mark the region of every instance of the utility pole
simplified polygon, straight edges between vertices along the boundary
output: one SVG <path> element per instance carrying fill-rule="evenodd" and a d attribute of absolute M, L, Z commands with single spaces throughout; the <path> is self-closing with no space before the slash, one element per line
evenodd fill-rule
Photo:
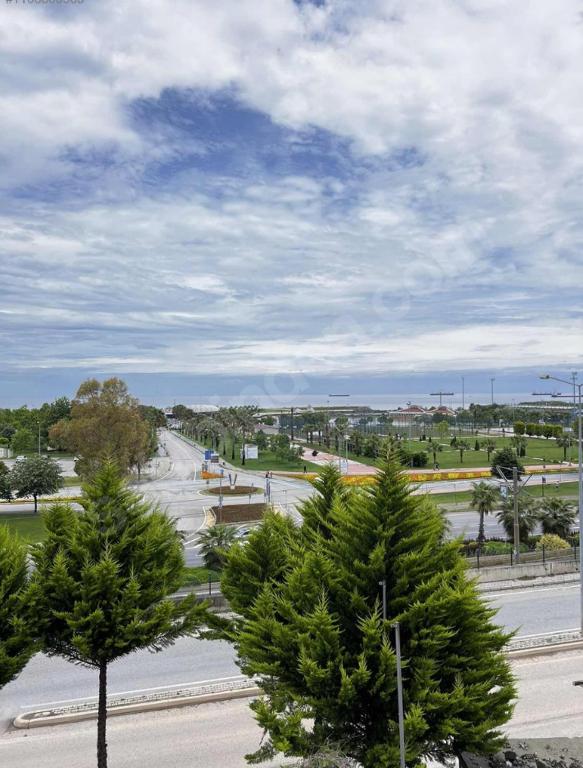
<path fill-rule="evenodd" d="M 399 740 L 400 762 L 400 768 L 406 768 L 405 761 L 404 717 L 403 696 L 402 673 L 401 645 L 400 642 L 400 622 L 395 622 L 392 626 L 395 631 L 395 644 L 397 668 L 397 685 L 398 707 Z"/>
<path fill-rule="evenodd" d="M 517 467 L 513 467 L 513 500 L 514 522 L 514 546 L 515 551 L 514 553 L 515 561 L 518 565 L 520 556 L 520 536 L 519 517 L 518 494 L 518 472 Z"/>
<path fill-rule="evenodd" d="M 578 499 L 579 503 L 578 507 L 579 527 L 579 554 L 580 562 L 579 569 L 581 578 L 580 603 L 580 629 L 582 637 L 583 635 L 583 553 L 582 526 L 583 504 L 583 451 L 582 398 L 582 383 L 576 384 L 577 373 L 573 371 L 570 382 L 547 374 L 540 377 L 540 379 L 557 381 L 563 383 L 572 384 L 574 392 L 577 391 L 578 395 Z"/>

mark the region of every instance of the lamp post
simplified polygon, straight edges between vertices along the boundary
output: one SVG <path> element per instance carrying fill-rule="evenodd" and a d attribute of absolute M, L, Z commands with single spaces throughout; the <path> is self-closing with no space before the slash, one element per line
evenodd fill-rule
<path fill-rule="evenodd" d="M 548 375 L 550 374 L 543 375 L 539 378 L 546 380 L 552 380 L 573 386 L 573 392 L 577 391 L 578 415 L 578 501 L 579 529 L 580 582 L 581 583 L 580 594 L 580 627 L 582 635 L 583 633 L 583 553 L 581 525 L 581 521 L 583 510 L 583 448 L 582 415 L 582 383 L 576 383 L 577 374 L 573 372 L 571 381 Z"/>
<path fill-rule="evenodd" d="M 495 377 L 491 377 L 490 379 L 491 389 L 491 404 L 494 405 L 494 385 Z"/>
<path fill-rule="evenodd" d="M 40 457 L 41 451 L 41 428 L 40 421 L 37 421 L 38 431 L 38 454 Z"/>

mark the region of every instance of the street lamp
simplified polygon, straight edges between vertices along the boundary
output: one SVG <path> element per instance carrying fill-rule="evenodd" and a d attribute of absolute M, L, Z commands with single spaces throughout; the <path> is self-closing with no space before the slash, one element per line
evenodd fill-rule
<path fill-rule="evenodd" d="M 544 380 L 552 380 L 573 386 L 573 392 L 577 391 L 578 407 L 578 493 L 579 532 L 580 580 L 581 585 L 580 590 L 580 618 L 581 632 L 583 635 L 583 553 L 581 523 L 581 519 L 583 511 L 583 455 L 582 410 L 582 383 L 576 383 L 577 374 L 573 372 L 571 381 L 551 376 L 548 373 L 539 377 Z"/>
<path fill-rule="evenodd" d="M 491 377 L 490 379 L 491 389 L 491 404 L 494 405 L 494 385 L 495 377 Z"/>

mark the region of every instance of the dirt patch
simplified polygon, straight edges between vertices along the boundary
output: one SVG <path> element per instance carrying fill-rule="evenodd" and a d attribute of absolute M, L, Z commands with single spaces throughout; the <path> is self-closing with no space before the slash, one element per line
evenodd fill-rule
<path fill-rule="evenodd" d="M 263 503 L 253 503 L 251 504 L 230 504 L 222 507 L 214 506 L 212 508 L 217 523 L 233 523 L 257 521 L 262 519 L 269 506 Z"/>
<path fill-rule="evenodd" d="M 242 496 L 252 494 L 263 493 L 263 489 L 253 486 L 244 486 L 240 485 L 233 488 L 227 485 L 222 487 L 222 496 Z M 205 490 L 204 493 L 210 495 L 221 496 L 221 487 L 214 487 Z"/>

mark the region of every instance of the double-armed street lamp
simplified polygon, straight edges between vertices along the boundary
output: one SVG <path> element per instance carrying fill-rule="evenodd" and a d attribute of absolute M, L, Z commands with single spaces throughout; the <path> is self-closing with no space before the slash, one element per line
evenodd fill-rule
<path fill-rule="evenodd" d="M 583 444 L 582 421 L 582 391 L 583 383 L 576 383 L 577 374 L 573 372 L 571 381 L 547 374 L 540 376 L 541 379 L 555 381 L 566 384 L 573 387 L 573 393 L 577 392 L 578 430 L 578 504 L 579 526 L 579 548 L 580 564 L 579 568 L 581 581 L 580 598 L 580 626 L 581 634 L 583 635 L 583 545 L 582 535 L 583 495 Z"/>

